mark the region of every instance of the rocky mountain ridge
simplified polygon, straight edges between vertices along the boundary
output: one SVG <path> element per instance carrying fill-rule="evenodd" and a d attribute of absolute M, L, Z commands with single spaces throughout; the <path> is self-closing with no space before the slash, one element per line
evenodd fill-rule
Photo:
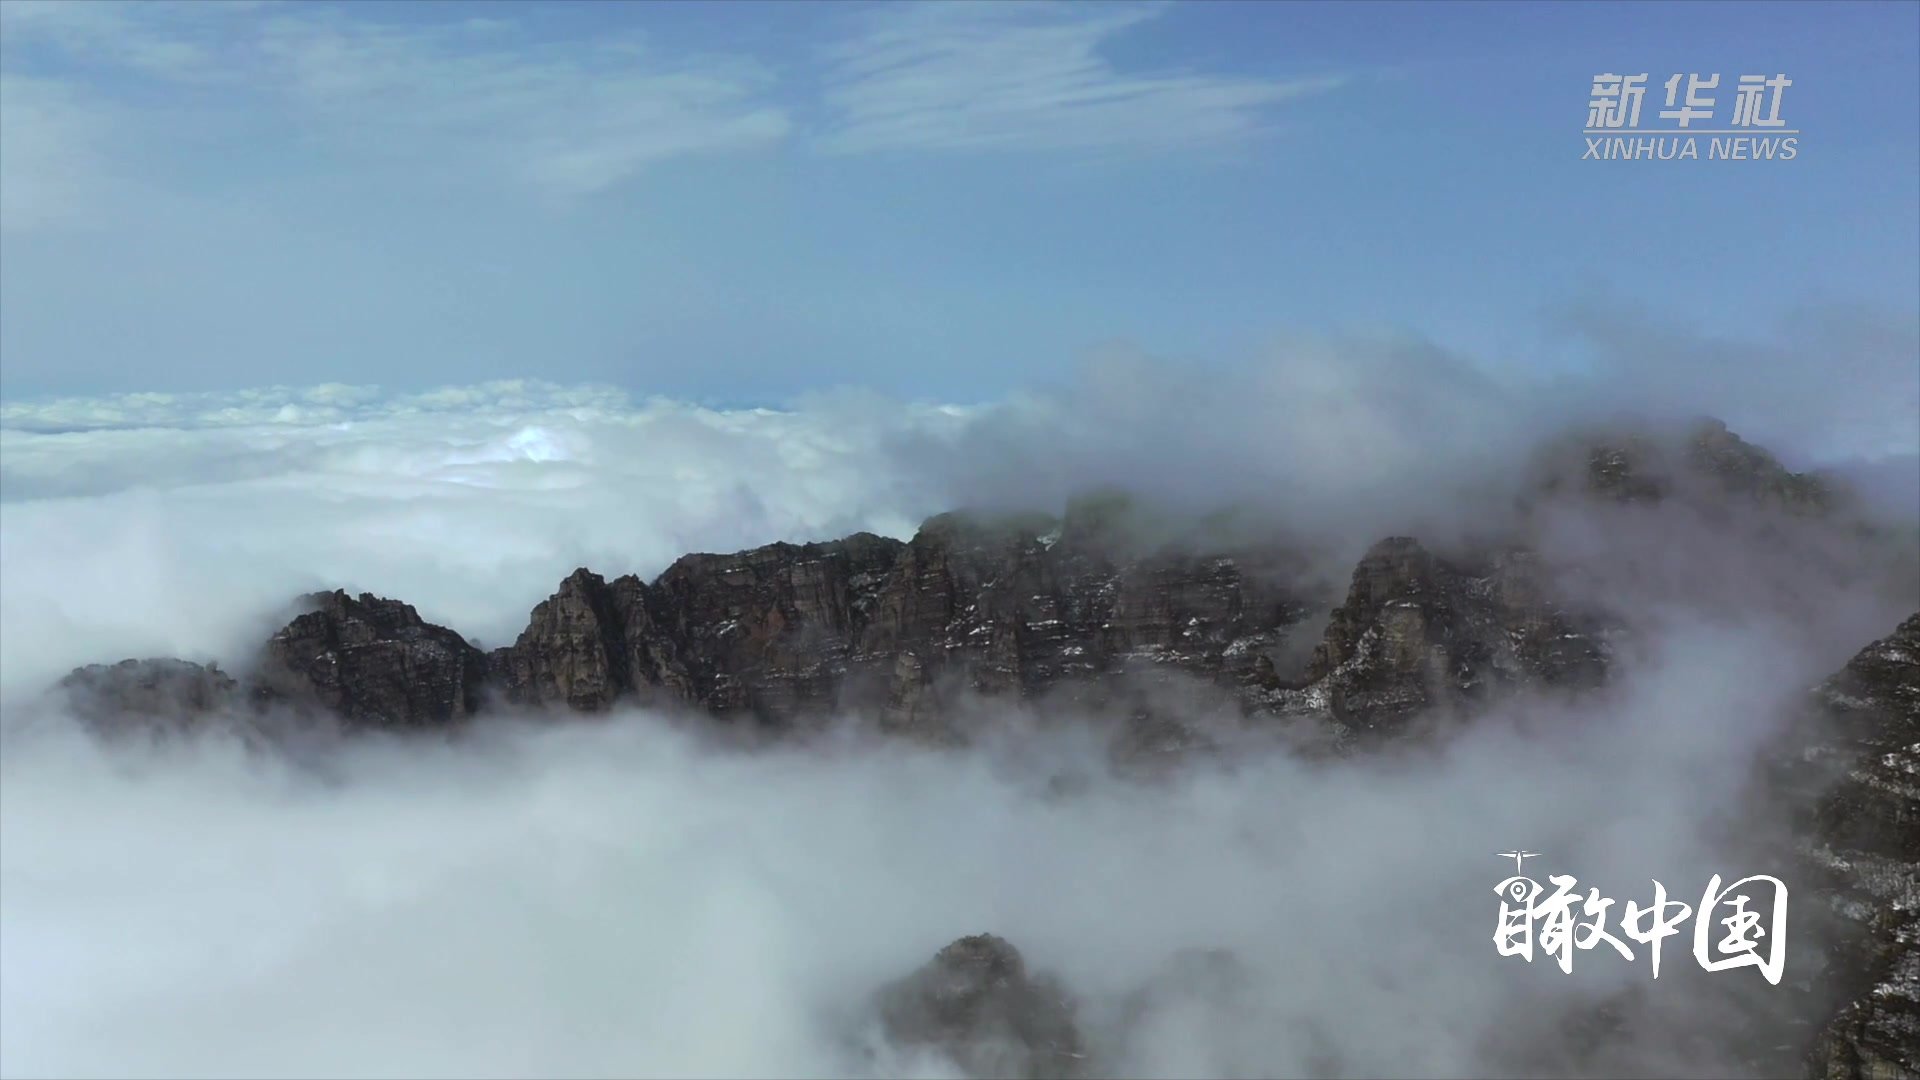
<path fill-rule="evenodd" d="M 132 661 L 80 669 L 62 682 L 80 715 L 98 723 L 192 720 L 225 710 L 291 709 L 323 714 L 347 727 L 419 732 L 458 724 L 493 702 L 595 714 L 623 703 L 692 709 L 778 732 L 829 714 L 870 715 L 884 731 L 942 742 L 964 737 L 951 726 L 963 699 L 1061 700 L 1086 706 L 1143 708 L 1152 686 L 1183 679 L 1252 717 L 1315 717 L 1350 730 L 1390 735 L 1417 713 L 1448 703 L 1479 702 L 1505 686 L 1594 686 L 1607 669 L 1603 618 L 1565 610 L 1538 578 L 1526 552 L 1505 552 L 1480 565 L 1438 555 L 1409 537 L 1390 537 L 1366 553 L 1317 639 L 1307 632 L 1313 594 L 1263 553 L 1203 555 L 1165 552 L 1122 562 L 1028 527 L 988 526 L 943 514 L 905 543 L 864 534 L 820 544 L 775 544 L 732 555 L 688 555 L 651 583 L 576 570 L 538 607 L 515 643 L 486 653 L 450 629 L 429 623 L 405 602 L 338 590 L 302 598 L 303 612 L 270 637 L 239 675 L 178 660 Z M 1294 652 L 1286 677 L 1274 658 Z"/>
<path fill-rule="evenodd" d="M 151 712 L 148 685 L 207 682 L 206 692 L 159 700 L 171 712 L 202 713 L 237 702 L 318 710 L 348 726 L 420 731 L 461 721 L 492 701 L 593 713 L 624 703 L 686 708 L 779 730 L 831 713 L 872 714 L 883 729 L 937 741 L 960 739 L 953 716 L 967 696 L 1056 700 L 1136 711 L 1151 685 L 1185 679 L 1250 716 L 1315 717 L 1344 735 L 1391 736 L 1417 714 L 1520 687 L 1590 688 L 1604 679 L 1617 618 L 1557 594 L 1534 553 L 1511 539 L 1443 553 L 1408 537 L 1387 537 L 1364 554 L 1342 589 L 1318 578 L 1305 551 L 1266 538 L 1168 542 L 1124 497 L 1098 496 L 1071 503 L 1062 518 L 951 513 L 932 517 L 906 542 L 863 533 L 824 543 L 776 543 L 729 555 L 687 554 L 650 582 L 577 569 L 539 606 L 513 644 L 485 652 L 399 601 L 338 591 L 303 597 L 303 610 L 232 676 L 193 672 L 179 661 L 76 671 L 63 685 L 89 698 L 75 707 L 89 717 Z M 1805 513 L 1826 512 L 1839 498 L 1817 478 L 1796 474 L 1711 421 L 1677 449 L 1639 435 L 1594 443 L 1535 486 L 1538 493 L 1575 483 L 1589 497 L 1623 502 L 1711 494 Z"/>

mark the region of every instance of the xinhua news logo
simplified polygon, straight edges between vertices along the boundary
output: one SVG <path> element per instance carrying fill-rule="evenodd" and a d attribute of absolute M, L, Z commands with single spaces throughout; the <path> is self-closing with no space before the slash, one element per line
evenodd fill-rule
<path fill-rule="evenodd" d="M 1799 129 L 1790 127 L 1782 115 L 1783 96 L 1794 82 L 1785 75 L 1742 74 L 1723 93 L 1721 74 L 1676 73 L 1664 80 L 1664 107 L 1657 110 L 1657 119 L 1642 126 L 1644 100 L 1650 73 L 1630 74 L 1604 73 L 1594 76 L 1590 95 L 1582 160 L 1713 160 L 1790 161 L 1797 157 Z"/>

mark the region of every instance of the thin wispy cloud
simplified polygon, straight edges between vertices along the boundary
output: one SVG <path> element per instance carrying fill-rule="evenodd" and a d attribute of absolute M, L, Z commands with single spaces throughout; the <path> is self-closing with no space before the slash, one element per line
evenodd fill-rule
<path fill-rule="evenodd" d="M 1120 70 L 1103 52 L 1113 39 L 1162 15 L 1162 6 L 949 3 L 888 8 L 869 21 L 860 33 L 831 47 L 824 102 L 832 118 L 820 145 L 838 152 L 893 150 L 1154 150 L 1246 137 L 1264 130 L 1276 105 L 1339 86 L 1336 76 L 1285 80 L 1179 71 L 1131 72 Z"/>
<path fill-rule="evenodd" d="M 667 57 L 638 38 L 622 36 L 590 43 L 538 43 L 494 21 L 473 21 L 445 26 L 399 28 L 360 20 L 276 17 L 260 27 L 259 47 L 294 105 L 309 115 L 384 147 L 413 144 L 470 151 L 546 191 L 564 195 L 601 191 L 656 163 L 677 157 L 755 149 L 783 140 L 791 125 L 784 110 L 767 99 L 772 77 L 753 60 L 731 56 Z"/>
<path fill-rule="evenodd" d="M 789 133 L 788 115 L 770 94 L 772 76 L 751 57 L 672 54 L 631 33 L 586 40 L 545 40 L 501 20 L 382 21 L 344 10 L 309 7 L 255 7 L 16 3 L 5 5 L 8 67 L 40 71 L 37 81 L 76 98 L 79 90 L 108 85 L 160 96 L 146 114 L 159 125 L 223 116 L 255 140 L 264 129 L 321 149 L 336 166 L 355 170 L 402 164 L 415 178 L 481 174 L 508 178 L 547 195 L 570 196 L 602 191 L 670 158 L 749 150 L 777 143 Z M 49 162 L 41 151 L 8 176 L 32 191 L 72 172 L 70 161 Z M 24 104 L 7 108 L 33 139 L 48 125 L 36 122 L 52 92 L 21 93 Z M 28 205 L 8 223 L 26 225 L 45 213 Z"/>
<path fill-rule="evenodd" d="M 193 3 L 186 0 L 150 0 L 136 4 L 122 0 L 73 3 L 62 0 L 5 0 L 0 9 L 7 33 L 4 43 L 12 60 L 33 49 L 52 49 L 73 66 L 121 70 L 170 81 L 215 81 L 235 73 L 227 68 L 236 39 L 230 33 L 263 8 L 253 0 L 236 0 L 220 3 Z"/>
<path fill-rule="evenodd" d="M 253 147 L 264 137 L 352 176 L 505 181 L 552 199 L 604 192 L 668 160 L 766 150 L 794 142 L 796 114 L 821 109 L 827 122 L 803 138 L 828 152 L 1008 150 L 1152 151 L 1254 136 L 1269 123 L 1272 106 L 1338 85 L 1335 78 L 1284 80 L 1182 71 L 1121 71 L 1104 54 L 1114 37 L 1158 18 L 1164 9 L 1149 6 L 925 5 L 885 9 L 847 26 L 823 20 L 833 40 L 781 76 L 759 55 L 671 50 L 636 32 L 556 36 L 526 19 L 374 17 L 349 7 L 218 4 L 50 3 L 10 0 L 4 4 L 9 201 L 4 223 L 10 230 L 75 219 L 104 176 L 152 172 L 131 159 L 158 151 L 117 138 L 79 139 L 107 128 L 216 149 L 224 138 Z M 81 155 L 101 145 L 119 148 L 114 155 Z"/>

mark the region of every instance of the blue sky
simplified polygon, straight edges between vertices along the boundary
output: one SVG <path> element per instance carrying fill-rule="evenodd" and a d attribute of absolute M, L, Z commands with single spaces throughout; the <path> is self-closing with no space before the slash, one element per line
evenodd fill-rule
<path fill-rule="evenodd" d="M 1170 5 L 502 4 L 142 4 L 0 2 L 0 391 L 10 397 L 348 382 L 410 389 L 525 375 L 724 403 L 766 403 L 849 383 L 909 397 L 980 401 L 1055 376 L 1116 343 L 1188 364 L 1231 364 L 1280 334 L 1351 333 L 1420 337 L 1493 366 L 1573 363 L 1601 324 L 1629 339 L 1647 324 L 1699 338 L 1771 341 L 1784 326 L 1853 311 L 1904 349 L 1920 316 L 1920 4 L 1195 4 Z M 1604 71 L 1649 72 L 1648 119 L 1671 72 L 1721 73 L 1721 110 L 1739 73 L 1789 74 L 1781 115 L 1802 132 L 1795 161 L 1580 161 L 1591 78 Z"/>

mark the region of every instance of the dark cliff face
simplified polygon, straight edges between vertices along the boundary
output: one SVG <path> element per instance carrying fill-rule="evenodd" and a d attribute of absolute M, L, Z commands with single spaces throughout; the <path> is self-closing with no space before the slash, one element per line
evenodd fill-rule
<path fill-rule="evenodd" d="M 689 555 L 678 561 L 650 585 L 628 575 L 610 583 L 582 568 L 569 577 L 553 597 L 537 606 L 515 645 L 492 654 L 492 668 L 511 700 L 528 705 L 563 704 L 582 711 L 604 710 L 625 697 L 641 703 L 693 705 L 723 716 L 750 716 L 776 724 L 835 708 L 880 586 L 902 545 L 897 541 L 863 534 L 826 544 L 776 544 L 732 555 Z"/>
<path fill-rule="evenodd" d="M 1416 714 L 1442 706 L 1481 704 L 1500 689 L 1529 685 L 1583 688 L 1599 684 L 1607 668 L 1606 624 L 1597 614 L 1567 612 L 1550 593 L 1533 554 L 1520 549 L 1499 552 L 1475 565 L 1441 558 L 1410 538 L 1396 537 L 1374 545 L 1357 566 L 1345 603 L 1336 609 L 1308 665 L 1306 682 L 1313 699 L 1345 727 L 1370 736 L 1398 732 Z"/>
<path fill-rule="evenodd" d="M 528 630 L 489 662 L 511 701 L 598 711 L 622 699 L 687 705 L 724 717 L 749 717 L 776 727 L 835 710 L 874 713 L 886 728 L 936 739 L 948 734 L 948 716 L 962 692 L 1032 699 L 1064 689 L 1099 694 L 1107 678 L 1162 667 L 1233 685 L 1264 679 L 1263 657 L 1307 611 L 1266 555 L 1119 554 L 1091 525 L 1075 520 L 986 520 L 951 514 L 931 519 L 908 544 L 864 534 L 824 544 L 776 544 L 730 555 L 685 556 L 649 585 L 629 576 L 610 583 L 580 569 L 532 613 Z"/>
<path fill-rule="evenodd" d="M 669 635 L 679 643 L 689 677 L 687 688 L 692 703 L 715 714 L 749 716 L 777 725 L 842 706 L 849 675 L 862 666 L 861 639 L 870 626 L 878 595 L 903 545 L 866 533 L 827 544 L 776 544 L 733 555 L 697 555 L 681 558 L 653 586 Z"/>
<path fill-rule="evenodd" d="M 1815 745 L 1814 753 L 1838 756 L 1850 767 L 1845 779 L 1819 811 L 1823 837 L 1845 848 L 1920 863 L 1920 702 L 1920 613 L 1914 614 L 1887 637 L 1868 646 L 1815 691 L 1818 710 L 1825 721 L 1825 737 Z"/>
<path fill-rule="evenodd" d="M 561 705 L 584 712 L 602 711 L 627 694 L 651 686 L 683 691 L 686 681 L 673 652 L 673 643 L 655 624 L 652 600 L 645 584 L 627 575 L 610 582 L 582 567 L 565 579 L 556 594 L 533 609 L 529 624 L 512 646 L 494 651 L 489 658 L 491 675 L 512 702 L 530 705 Z"/>
<path fill-rule="evenodd" d="M 1413 714 L 1438 705 L 1480 703 L 1504 689 L 1535 685 L 1590 687 L 1606 672 L 1605 625 L 1597 616 L 1563 610 L 1528 551 L 1500 550 L 1471 563 L 1441 558 L 1406 537 L 1386 540 L 1367 553 L 1322 635 L 1300 640 L 1325 593 L 1306 577 L 1305 559 L 1284 549 L 1203 550 L 1138 543 L 1095 510 L 1073 508 L 1063 520 L 940 515 L 904 544 L 864 535 L 826 544 L 777 544 L 728 556 L 688 555 L 650 584 L 628 577 L 609 583 L 581 569 L 538 607 L 516 644 L 491 656 L 493 673 L 513 701 L 599 711 L 620 700 L 687 705 L 720 716 L 747 716 L 777 727 L 835 710 L 874 715 L 883 729 L 934 741 L 959 740 L 955 717 L 964 698 L 1050 701 L 1130 713 L 1139 726 L 1122 737 L 1143 749 L 1193 743 L 1198 737 L 1151 705 L 1154 688 L 1177 679 L 1247 713 L 1312 714 L 1378 735 L 1399 731 Z M 1313 654 L 1305 666 L 1276 659 L 1288 652 Z"/>
<path fill-rule="evenodd" d="M 1837 928 L 1822 990 L 1846 1005 L 1822 1031 L 1809 1061 L 1810 1073 L 1826 1080 L 1901 1080 L 1920 1076 L 1920 613 L 1914 614 L 1887 637 L 1868 646 L 1816 690 L 1806 724 L 1794 735 L 1800 740 L 1798 773 L 1814 777 L 1824 791 L 1806 828 L 1808 871 L 1824 882 L 1814 901 Z"/>
<path fill-rule="evenodd" d="M 479 708 L 488 669 L 484 655 L 454 631 L 424 622 L 410 605 L 365 594 L 355 598 L 340 590 L 306 597 L 312 609 L 294 619 L 267 642 L 256 676 L 255 693 L 263 702 L 320 707 L 351 726 L 415 729 L 441 726 L 468 716 Z"/>
<path fill-rule="evenodd" d="M 1091 514 L 1070 512 L 1064 521 L 986 523 L 950 514 L 930 520 L 907 547 L 876 602 L 874 620 L 860 642 L 863 655 L 895 659 L 885 723 L 897 729 L 933 734 L 961 691 L 1028 699 L 1058 694 L 1071 701 L 1107 703 L 1126 683 L 1171 674 L 1195 677 L 1232 689 L 1258 682 L 1271 670 L 1270 654 L 1309 611 L 1284 552 L 1198 552 L 1179 548 L 1141 551 L 1103 530 Z"/>

